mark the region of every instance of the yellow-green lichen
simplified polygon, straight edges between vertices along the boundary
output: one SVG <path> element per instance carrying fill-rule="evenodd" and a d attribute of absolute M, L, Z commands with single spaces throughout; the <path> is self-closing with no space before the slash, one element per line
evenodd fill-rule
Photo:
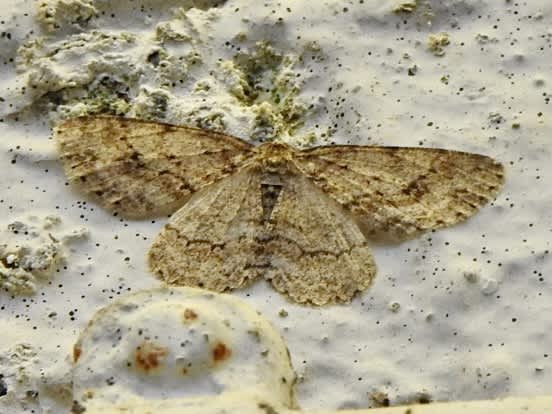
<path fill-rule="evenodd" d="M 185 26 L 183 22 L 175 20 L 165 22 L 161 23 L 156 26 L 155 37 L 156 40 L 162 42 L 172 41 L 181 42 L 190 42 L 193 38 L 193 34 L 190 32 L 190 28 Z"/>
<path fill-rule="evenodd" d="M 156 77 L 160 87 L 164 88 L 171 91 L 178 83 L 182 84 L 188 77 L 189 70 L 192 66 L 200 64 L 203 60 L 201 54 L 197 51 L 195 49 L 184 55 L 178 56 L 169 54 L 167 50 L 163 48 L 157 48 L 149 55 L 147 60 L 152 66 L 156 68 L 157 73 Z"/>
<path fill-rule="evenodd" d="M 252 130 L 252 135 L 254 139 L 262 141 L 281 135 L 284 129 L 284 124 L 283 119 L 280 113 L 274 110 L 274 106 L 267 102 L 263 102 L 251 108 L 255 115 L 254 120 L 254 124 Z"/>
<path fill-rule="evenodd" d="M 213 111 L 212 107 L 208 106 L 199 106 L 187 114 L 184 120 L 185 124 L 194 126 L 198 128 L 220 132 L 225 132 L 226 128 L 226 125 L 224 121 L 224 112 L 220 111 Z"/>
<path fill-rule="evenodd" d="M 85 228 L 75 229 L 69 233 L 60 233 L 61 227 L 61 219 L 56 216 L 47 216 L 41 219 L 35 216 L 30 216 L 26 219 L 13 221 L 4 228 L 0 229 L 0 291 L 5 291 L 13 295 L 27 295 L 35 293 L 39 282 L 47 282 L 55 272 L 58 266 L 65 262 L 65 245 L 87 236 L 88 232 Z"/>
<path fill-rule="evenodd" d="M 449 35 L 444 32 L 429 35 L 427 45 L 428 50 L 435 56 L 441 57 L 445 55 L 445 47 L 450 44 Z"/>
<path fill-rule="evenodd" d="M 171 19 L 158 24 L 155 29 L 155 40 L 162 42 L 186 42 L 194 44 L 201 42 L 200 32 L 205 32 L 205 25 L 214 20 L 218 17 L 218 13 L 211 8 L 217 5 L 210 1 L 203 2 L 195 0 L 182 7 L 177 7 L 173 9 Z M 205 10 L 201 15 L 200 20 L 190 18 L 189 10 L 193 8 Z"/>
<path fill-rule="evenodd" d="M 159 61 L 157 69 L 157 76 L 160 87 L 164 88 L 168 90 L 172 90 L 176 83 L 182 83 L 187 79 L 190 66 L 196 62 L 200 62 L 201 60 L 198 54 L 192 53 L 191 55 L 183 56 L 175 56 L 167 55 Z"/>
<path fill-rule="evenodd" d="M 319 42 L 315 40 L 314 40 L 307 42 L 304 47 L 305 51 L 317 53 L 321 52 L 322 50 L 321 46 Z"/>
<path fill-rule="evenodd" d="M 37 19 L 40 25 L 48 32 L 54 32 L 67 25 L 81 27 L 85 25 L 92 19 L 98 16 L 99 12 L 94 5 L 95 0 L 42 0 L 37 3 Z"/>
<path fill-rule="evenodd" d="M 124 32 L 111 34 L 93 31 L 70 36 L 64 41 L 48 43 L 45 38 L 37 38 L 20 48 L 17 59 L 18 68 L 26 74 L 26 82 L 36 104 L 45 104 L 51 110 L 57 110 L 61 117 L 103 113 L 118 115 L 134 114 L 136 116 L 143 114 L 147 119 L 161 119 L 167 110 L 168 94 L 177 84 L 181 84 L 187 79 L 189 67 L 201 62 L 201 56 L 194 49 L 181 56 L 173 56 L 162 46 L 151 47 L 149 54 L 143 53 L 141 42 L 133 34 Z M 165 94 L 149 94 L 141 92 L 141 84 L 145 78 L 150 78 L 154 83 L 153 89 L 158 88 L 166 90 Z"/>
<path fill-rule="evenodd" d="M 271 87 L 272 82 L 281 68 L 284 59 L 284 55 L 275 51 L 271 45 L 267 42 L 258 42 L 255 47 L 252 53 L 240 53 L 235 56 L 232 61 L 222 63 L 221 68 L 232 74 L 238 78 L 237 87 L 231 90 L 239 100 L 246 104 L 252 104 L 256 99 L 264 100 L 264 96 Z"/>
<path fill-rule="evenodd" d="M 97 31 L 93 31 L 88 33 L 81 33 L 72 36 L 67 40 L 47 44 L 45 37 L 39 37 L 24 43 L 18 50 L 16 58 L 16 65 L 18 72 L 22 72 L 26 69 L 39 69 L 46 66 L 54 68 L 55 64 L 62 65 L 67 61 L 72 60 L 77 64 L 84 62 L 94 62 L 93 55 L 104 55 L 109 53 L 120 54 L 118 51 L 123 50 L 136 43 L 136 35 L 125 32 L 114 34 L 108 34 Z M 117 55 L 113 55 L 109 58 L 114 59 Z M 75 61 L 77 59 L 82 62 Z"/>
<path fill-rule="evenodd" d="M 231 94 L 240 101 L 244 102 L 248 100 L 251 93 L 250 87 L 245 76 L 236 63 L 231 60 L 226 60 L 219 63 L 218 68 L 218 76 L 222 78 L 222 80 L 226 86 L 229 93 Z"/>
<path fill-rule="evenodd" d="M 212 83 L 205 79 L 201 79 L 195 83 L 193 89 L 193 93 L 204 93 L 209 92 L 212 88 Z"/>
<path fill-rule="evenodd" d="M 295 138 L 293 144 L 298 147 L 301 148 L 307 148 L 313 146 L 318 140 L 316 133 L 312 132 L 310 132 L 306 134 Z"/>
<path fill-rule="evenodd" d="M 246 32 L 239 32 L 234 38 L 235 41 L 240 42 L 245 42 L 248 38 L 248 36 Z"/>
<path fill-rule="evenodd" d="M 131 104 L 123 99 L 110 96 L 99 96 L 92 98 L 88 98 L 82 101 L 75 102 L 74 104 L 62 105 L 59 109 L 60 113 L 62 113 L 64 117 L 73 117 L 97 114 L 108 114 L 122 116 L 128 113 L 131 108 Z"/>
<path fill-rule="evenodd" d="M 296 72 L 292 69 L 299 60 L 298 56 L 288 55 L 276 50 L 267 42 L 258 42 L 250 53 L 241 52 L 232 59 L 219 62 L 219 76 L 229 92 L 235 97 L 239 104 L 250 109 L 253 115 L 252 139 L 262 141 L 293 134 L 303 123 L 303 118 L 307 110 L 304 104 L 297 102 L 297 98 L 300 88 L 296 80 Z"/>
<path fill-rule="evenodd" d="M 97 114 L 106 114 L 122 116 L 130 112 L 132 105 L 130 101 L 130 97 L 126 91 L 129 78 L 120 79 L 113 77 L 103 76 L 98 79 L 88 84 L 86 88 L 78 87 L 68 88 L 53 94 L 46 95 L 45 98 L 59 102 L 58 112 L 64 117 L 70 117 Z"/>
<path fill-rule="evenodd" d="M 499 42 L 499 40 L 497 37 L 488 35 L 488 34 L 483 33 L 478 33 L 475 37 L 475 39 L 479 44 L 483 45 L 491 43 L 495 44 Z"/>
<path fill-rule="evenodd" d="M 430 25 L 435 17 L 434 6 L 432 2 L 428 0 L 415 0 L 411 1 L 404 1 L 397 4 L 392 10 L 395 14 L 404 15 L 412 15 L 417 20 L 416 24 L 420 27 L 423 25 Z"/>
<path fill-rule="evenodd" d="M 393 12 L 398 13 L 410 13 L 414 12 L 418 5 L 418 1 L 417 0 L 413 0 L 413 1 L 404 2 L 399 4 L 393 8 Z"/>
<path fill-rule="evenodd" d="M 142 119 L 151 120 L 161 120 L 165 118 L 168 109 L 171 96 L 166 90 L 160 89 L 156 89 L 142 88 L 139 95 L 135 99 L 133 103 L 132 116 Z"/>

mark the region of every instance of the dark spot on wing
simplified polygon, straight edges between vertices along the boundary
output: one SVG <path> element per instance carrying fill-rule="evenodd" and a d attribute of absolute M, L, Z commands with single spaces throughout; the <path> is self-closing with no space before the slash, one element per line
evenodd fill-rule
<path fill-rule="evenodd" d="M 263 210 L 262 222 L 265 223 L 269 221 L 273 210 L 275 207 L 281 192 L 283 188 L 283 185 L 273 184 L 267 184 L 261 183 L 261 199 Z"/>

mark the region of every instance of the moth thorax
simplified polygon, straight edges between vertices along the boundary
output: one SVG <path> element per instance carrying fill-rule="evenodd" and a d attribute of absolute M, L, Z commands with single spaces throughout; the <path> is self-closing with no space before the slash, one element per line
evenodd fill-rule
<path fill-rule="evenodd" d="M 288 163 L 286 160 L 271 158 L 263 160 L 263 168 L 266 174 L 265 176 L 271 176 L 275 177 L 277 176 L 284 175 L 289 171 Z"/>
<path fill-rule="evenodd" d="M 287 167 L 288 162 L 292 160 L 294 149 L 284 143 L 276 142 L 269 142 L 271 143 L 264 144 L 257 148 L 260 160 L 264 168 L 272 172 L 283 172 Z"/>

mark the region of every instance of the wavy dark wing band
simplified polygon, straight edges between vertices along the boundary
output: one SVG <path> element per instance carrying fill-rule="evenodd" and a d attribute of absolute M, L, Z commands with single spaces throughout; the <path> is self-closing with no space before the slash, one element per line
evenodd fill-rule
<path fill-rule="evenodd" d="M 140 219 L 171 213 L 183 205 L 190 195 L 203 187 L 232 173 L 248 155 L 253 147 L 240 139 L 214 132 L 153 122 L 105 116 L 93 116 L 65 120 L 55 130 L 54 135 L 60 150 L 60 157 L 70 182 L 77 185 L 107 209 L 119 212 L 123 217 Z"/>
<path fill-rule="evenodd" d="M 295 161 L 298 168 L 320 188 L 357 217 L 366 235 L 376 239 L 404 240 L 425 231 L 455 224 L 468 218 L 496 196 L 504 180 L 503 166 L 491 158 L 483 155 L 437 149 L 419 148 L 342 146 L 328 146 L 302 151 Z"/>

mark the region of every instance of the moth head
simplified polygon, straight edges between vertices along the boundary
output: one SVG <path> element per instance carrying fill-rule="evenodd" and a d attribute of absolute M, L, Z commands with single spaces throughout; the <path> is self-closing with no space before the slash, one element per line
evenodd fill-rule
<path fill-rule="evenodd" d="M 295 150 L 290 146 L 282 142 L 270 142 L 261 145 L 256 149 L 258 154 L 257 158 L 263 166 L 265 168 L 272 171 L 276 171 L 287 166 L 288 164 L 294 157 Z"/>

